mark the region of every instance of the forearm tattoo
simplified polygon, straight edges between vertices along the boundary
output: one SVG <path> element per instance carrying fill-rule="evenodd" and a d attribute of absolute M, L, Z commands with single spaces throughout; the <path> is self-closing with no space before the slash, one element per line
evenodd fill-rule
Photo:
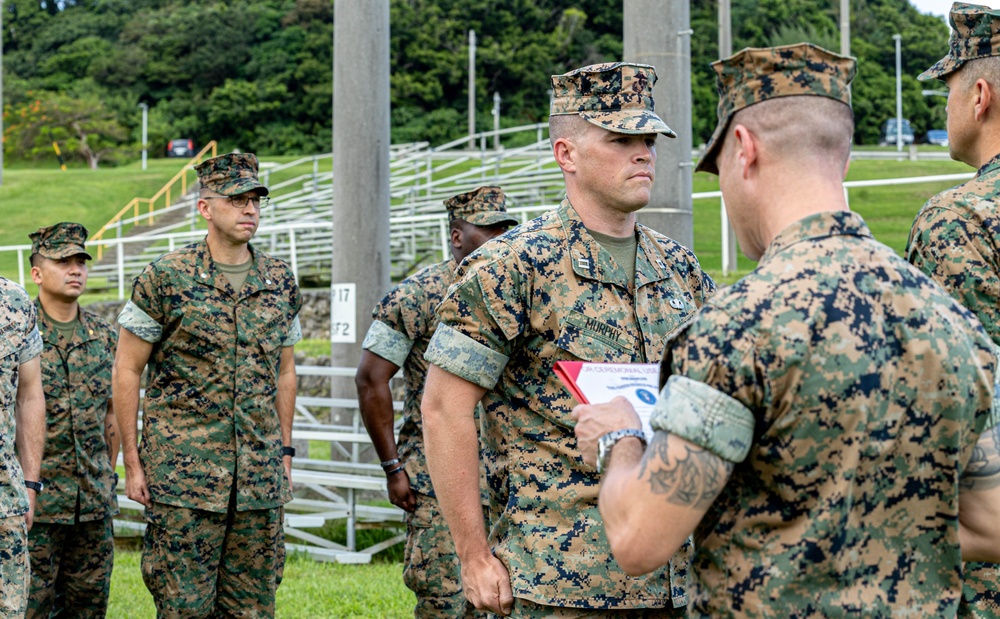
<path fill-rule="evenodd" d="M 1000 425 L 996 425 L 982 434 L 973 450 L 972 455 L 960 481 L 960 488 L 964 490 L 977 491 L 987 490 L 1000 486 Z"/>
<path fill-rule="evenodd" d="M 677 442 L 671 447 L 669 434 L 665 432 L 657 432 L 643 459 L 639 476 L 641 480 L 649 470 L 649 482 L 653 493 L 664 495 L 668 503 L 698 509 L 707 509 L 723 489 L 733 469 L 733 464 L 720 458 L 713 453 L 685 442 Z"/>

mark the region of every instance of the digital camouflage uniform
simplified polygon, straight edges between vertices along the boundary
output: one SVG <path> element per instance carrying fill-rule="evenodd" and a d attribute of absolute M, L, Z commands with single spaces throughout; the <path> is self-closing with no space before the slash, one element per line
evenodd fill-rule
<path fill-rule="evenodd" d="M 15 406 L 19 374 L 19 366 L 37 357 L 42 351 L 42 341 L 36 323 L 36 310 L 23 288 L 0 276 L 0 619 L 19 618 L 25 613 L 30 582 L 27 528 L 24 516 L 30 506 L 24 483 L 24 477 L 15 449 L 15 433 L 16 429 Z"/>
<path fill-rule="evenodd" d="M 588 234 L 579 216 L 567 200 L 556 209 L 497 238 L 475 252 L 460 266 L 456 283 L 438 310 L 440 324 L 428 348 L 427 360 L 449 372 L 484 388 L 482 429 L 492 523 L 490 542 L 494 553 L 509 569 L 516 613 L 521 599 L 543 605 L 600 609 L 667 608 L 683 604 L 686 557 L 679 553 L 671 573 L 663 569 L 644 577 L 628 577 L 612 557 L 597 506 L 600 476 L 584 462 L 576 444 L 570 412 L 576 403 L 552 370 L 558 360 L 647 363 L 661 358 L 667 335 L 714 292 L 714 282 L 701 270 L 693 254 L 679 244 L 639 224 L 635 280 L 628 282 L 624 268 Z"/>
<path fill-rule="evenodd" d="M 991 344 L 972 316 L 927 278 L 873 238 L 859 215 L 843 211 L 814 214 L 791 225 L 772 241 L 755 271 L 712 299 L 669 344 L 663 372 L 670 377 L 653 414 L 652 427 L 678 435 L 735 465 L 732 476 L 696 530 L 689 617 L 773 617 L 820 618 L 836 616 L 954 618 L 961 590 L 957 482 L 983 429 L 998 422 L 992 409 L 996 362 Z"/>
<path fill-rule="evenodd" d="M 932 198 L 917 216 L 908 242 L 907 259 L 936 281 L 977 316 L 994 342 L 1000 344 L 1000 259 L 996 247 L 1000 240 L 1000 220 L 997 205 L 1000 158 L 999 154 L 980 168 L 976 177 L 964 185 L 948 190 Z M 973 4 L 955 3 L 950 12 L 951 34 L 948 54 L 920 76 L 920 80 L 939 79 L 959 69 L 969 60 L 1000 55 L 1000 11 Z M 958 617 L 974 617 L 978 619 L 1000 619 L 1000 565 L 989 563 L 969 563 L 964 566 L 963 598 Z"/>
<path fill-rule="evenodd" d="M 753 272 L 709 301 L 668 343 L 660 380 L 666 382 L 650 422 L 655 430 L 672 432 L 735 465 L 731 477 L 696 529 L 689 617 L 706 617 L 955 617 L 961 589 L 957 483 L 982 431 L 995 422 L 996 357 L 991 342 L 970 314 L 925 276 L 872 237 L 861 217 L 846 210 L 812 214 L 788 226 L 772 240 Z M 749 49 L 713 65 L 720 77 L 720 125 L 727 125 L 734 111 L 774 97 L 817 94 L 849 104 L 848 85 L 856 67 L 853 61 L 807 44 L 769 49 Z"/>
<path fill-rule="evenodd" d="M 404 582 L 417 596 L 416 617 L 452 617 L 477 616 L 473 608 L 466 601 L 462 591 L 459 559 L 431 483 L 424 450 L 422 417 L 420 408 L 428 366 L 424 354 L 437 325 L 435 311 L 453 281 L 457 262 L 448 260 L 423 269 L 392 288 L 374 309 L 372 322 L 362 347 L 403 369 L 406 386 L 403 419 L 397 442 L 399 457 L 404 465 L 417 501 L 416 511 L 406 514 L 407 538 L 404 560 Z M 478 226 L 493 226 L 506 223 L 515 225 L 519 222 L 505 212 L 505 197 L 500 187 L 483 187 L 444 201 L 451 219 L 459 219 Z M 485 493 L 485 468 L 481 472 L 484 506 L 489 505 Z"/>
<path fill-rule="evenodd" d="M 209 617 L 213 603 L 242 609 L 246 616 L 274 616 L 274 592 L 281 579 L 284 551 L 281 507 L 292 498 L 282 463 L 282 439 L 275 402 L 282 347 L 294 345 L 301 337 L 297 316 L 302 303 L 296 280 L 287 264 L 249 246 L 254 262 L 238 294 L 212 259 L 207 243 L 203 241 L 169 253 L 151 263 L 134 281 L 132 296 L 117 319 L 124 329 L 154 345 L 149 362 L 139 455 L 154 507 L 147 509 L 142 574 L 162 614 Z M 254 155 L 226 155 L 205 161 L 197 168 L 203 185 L 227 196 L 259 188 Z M 244 582 L 245 589 L 215 591 L 217 575 Z M 194 562 L 201 564 L 195 575 L 180 572 Z M 208 531 L 216 531 L 220 539 L 210 539 Z"/>
<path fill-rule="evenodd" d="M 31 589 L 27 617 L 48 617 L 54 611 L 58 617 L 67 612 L 77 617 L 105 617 L 110 586 L 114 544 L 112 519 L 117 513 L 116 478 L 105 436 L 116 335 L 109 324 L 97 315 L 81 308 L 72 338 L 61 335 L 43 309 L 40 300 L 35 300 L 39 328 L 44 344 L 41 367 L 46 406 L 46 440 L 40 475 L 46 487 L 37 497 L 33 526 L 28 536 L 31 559 Z M 32 232 L 32 253 L 54 260 L 80 255 L 91 259 L 84 246 L 87 235 L 84 225 L 64 222 Z"/>
<path fill-rule="evenodd" d="M 492 523 L 489 544 L 509 571 L 517 618 L 567 612 L 550 607 L 611 612 L 650 609 L 661 615 L 683 616 L 689 545 L 684 546 L 667 568 L 639 578 L 628 577 L 612 557 L 597 506 L 600 476 L 584 462 L 575 438 L 570 413 L 576 403 L 552 370 L 560 359 L 599 362 L 650 362 L 661 358 L 667 335 L 715 291 L 715 283 L 702 271 L 693 254 L 678 243 L 638 224 L 634 279 L 589 233 L 568 199 L 557 208 L 503 235 L 473 254 L 460 266 L 457 281 L 438 310 L 440 324 L 425 355 L 431 363 L 486 390 L 481 427 Z M 577 115 L 592 124 L 615 133 L 676 135 L 655 113 L 651 90 L 657 77 L 651 65 L 606 62 L 552 77 L 553 97 L 550 115 Z"/>

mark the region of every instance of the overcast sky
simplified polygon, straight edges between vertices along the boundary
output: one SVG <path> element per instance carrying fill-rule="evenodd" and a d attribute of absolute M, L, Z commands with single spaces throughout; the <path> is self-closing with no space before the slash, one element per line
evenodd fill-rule
<path fill-rule="evenodd" d="M 911 4 L 923 13 L 929 13 L 937 15 L 947 16 L 948 13 L 953 3 L 951 0 L 910 0 Z M 996 0 L 972 0 L 972 3 L 988 6 L 992 8 L 1000 7 L 1000 1 Z"/>

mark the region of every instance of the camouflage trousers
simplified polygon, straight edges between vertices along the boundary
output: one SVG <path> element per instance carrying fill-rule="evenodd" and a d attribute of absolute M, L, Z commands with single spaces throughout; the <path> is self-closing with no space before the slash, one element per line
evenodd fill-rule
<path fill-rule="evenodd" d="M 686 616 L 686 608 L 638 609 L 605 610 L 558 607 L 539 604 L 520 598 L 515 598 L 512 613 L 507 618 L 503 618 L 499 615 L 490 615 L 491 619 L 604 619 L 666 619 L 675 618 L 680 619 Z"/>
<path fill-rule="evenodd" d="M 104 618 L 106 614 L 113 565 L 114 539 L 112 517 L 99 520 L 72 524 L 51 524 L 35 522 L 28 536 L 31 564 L 31 587 L 26 617 L 30 619 L 56 617 Z"/>
<path fill-rule="evenodd" d="M 407 533 L 403 576 L 404 584 L 418 597 L 413 616 L 419 619 L 444 618 L 486 617 L 484 613 L 477 612 L 466 600 L 462 591 L 460 565 L 454 544 L 437 499 L 421 493 L 416 493 L 416 510 L 406 515 Z"/>
<path fill-rule="evenodd" d="M 216 513 L 155 503 L 146 510 L 146 524 L 142 554 L 142 576 L 147 588 L 153 596 L 159 618 L 206 618 L 210 617 L 273 618 L 275 613 L 275 594 L 282 578 L 285 559 L 283 508 L 237 512 L 232 500 L 228 513 Z"/>
<path fill-rule="evenodd" d="M 968 563 L 964 565 L 963 584 L 963 593 L 957 617 L 964 619 L 1000 619 L 1000 564 L 986 563 Z"/>
<path fill-rule="evenodd" d="M 24 615 L 27 605 L 30 577 L 30 562 L 28 550 L 27 529 L 24 515 L 5 518 L 0 518 L 0 619 L 20 619 Z"/>

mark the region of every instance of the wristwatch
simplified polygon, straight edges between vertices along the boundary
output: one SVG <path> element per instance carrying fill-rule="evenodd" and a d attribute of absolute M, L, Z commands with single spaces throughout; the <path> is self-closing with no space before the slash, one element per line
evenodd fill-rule
<path fill-rule="evenodd" d="M 647 444 L 642 430 L 633 428 L 628 428 L 609 432 L 603 435 L 598 439 L 597 452 L 597 469 L 598 473 L 602 473 L 606 469 L 611 453 L 612 449 L 617 442 L 626 437 L 635 437 L 640 440 L 644 448 Z"/>
<path fill-rule="evenodd" d="M 44 488 L 44 484 L 40 481 L 31 481 L 25 480 L 24 484 L 25 484 L 26 488 L 32 489 L 36 491 L 36 493 L 41 493 Z"/>
<path fill-rule="evenodd" d="M 282 446 L 281 451 L 283 457 L 286 456 L 295 457 L 296 451 L 294 447 L 290 446 Z"/>

